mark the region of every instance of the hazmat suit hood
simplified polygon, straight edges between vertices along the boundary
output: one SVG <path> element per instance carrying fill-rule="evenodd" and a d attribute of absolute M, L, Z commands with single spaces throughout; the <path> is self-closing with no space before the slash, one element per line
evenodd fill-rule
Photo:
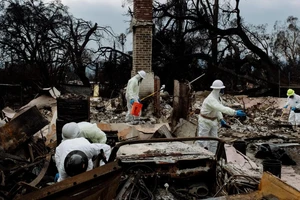
<path fill-rule="evenodd" d="M 81 123 L 77 123 L 78 127 L 80 128 L 80 132 L 79 137 L 84 137 L 91 141 L 91 142 L 96 143 L 101 143 L 105 144 L 107 140 L 106 134 L 99 128 L 98 128 L 97 124 L 93 123 L 85 122 L 79 122 Z"/>
<path fill-rule="evenodd" d="M 221 89 L 213 89 L 211 93 L 211 94 L 215 99 L 219 99 L 221 95 L 220 93 Z"/>
<path fill-rule="evenodd" d="M 78 137 L 80 133 L 80 129 L 77 123 L 73 122 L 71 122 L 66 124 L 65 124 L 62 129 L 62 139 L 64 140 L 76 138 Z"/>

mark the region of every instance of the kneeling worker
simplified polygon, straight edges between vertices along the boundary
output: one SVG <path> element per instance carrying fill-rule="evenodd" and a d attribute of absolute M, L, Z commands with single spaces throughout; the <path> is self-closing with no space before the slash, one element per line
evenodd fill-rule
<path fill-rule="evenodd" d="M 77 123 L 72 122 L 64 125 L 62 129 L 62 133 L 63 141 L 56 147 L 55 154 L 55 159 L 56 165 L 59 175 L 58 182 L 59 182 L 67 178 L 89 170 L 93 169 L 93 163 L 92 158 L 98 155 L 102 150 L 106 158 L 108 159 L 110 155 L 111 151 L 111 147 L 106 144 L 94 143 L 90 143 L 86 138 L 82 137 L 78 137 L 80 133 L 80 129 Z M 100 166 L 105 164 L 101 161 Z"/>

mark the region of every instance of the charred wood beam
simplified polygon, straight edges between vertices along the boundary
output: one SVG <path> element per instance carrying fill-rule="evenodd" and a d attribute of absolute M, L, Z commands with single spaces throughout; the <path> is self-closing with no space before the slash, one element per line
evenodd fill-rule
<path fill-rule="evenodd" d="M 30 161 L 29 161 L 24 158 L 11 154 L 3 152 L 0 152 L 0 160 L 9 159 L 14 160 L 19 162 L 30 163 Z"/>
<path fill-rule="evenodd" d="M 186 83 L 180 83 L 179 81 L 175 80 L 174 81 L 174 96 L 173 103 L 172 122 L 172 130 L 174 129 L 180 118 L 187 119 L 189 114 L 190 101 L 189 100 L 190 94 L 189 85 Z"/>
<path fill-rule="evenodd" d="M 155 93 L 153 98 L 154 102 L 154 114 L 156 117 L 160 117 L 161 116 L 160 109 L 160 92 L 156 92 L 158 93 Z M 154 79 L 154 91 L 160 91 L 160 78 L 157 76 L 155 76 Z"/>
<path fill-rule="evenodd" d="M 38 160 L 40 161 L 35 161 L 34 163 L 28 164 L 17 166 L 13 168 L 10 169 L 12 173 L 6 177 L 8 178 L 6 179 L 11 179 L 17 176 L 25 170 L 27 170 L 29 168 L 39 164 L 44 161 L 42 160 Z"/>
<path fill-rule="evenodd" d="M 30 200 L 39 199 L 55 199 L 59 200 L 70 199 L 94 199 L 98 197 L 100 199 L 114 199 L 121 177 L 122 171 L 120 167 L 117 162 L 113 162 L 86 172 L 69 178 L 57 183 L 39 190 L 28 193 L 24 195 L 19 195 L 13 199 L 32 199 Z"/>

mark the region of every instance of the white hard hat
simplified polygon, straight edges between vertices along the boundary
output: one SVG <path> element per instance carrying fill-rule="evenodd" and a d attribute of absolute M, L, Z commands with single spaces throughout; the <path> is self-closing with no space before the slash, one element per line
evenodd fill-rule
<path fill-rule="evenodd" d="M 76 122 L 71 122 L 66 124 L 65 124 L 62 129 L 62 136 L 63 140 L 68 139 L 77 138 L 80 133 L 80 129 Z"/>
<path fill-rule="evenodd" d="M 142 78 L 144 79 L 146 76 L 146 72 L 143 70 L 139 71 L 138 72 L 138 73 L 141 77 Z"/>
<path fill-rule="evenodd" d="M 210 88 L 215 89 L 221 89 L 225 88 L 225 87 L 222 81 L 220 80 L 215 80 L 210 87 Z"/>

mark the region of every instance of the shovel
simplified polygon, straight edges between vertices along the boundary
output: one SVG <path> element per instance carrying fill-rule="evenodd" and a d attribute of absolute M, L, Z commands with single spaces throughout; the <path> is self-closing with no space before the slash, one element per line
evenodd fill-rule
<path fill-rule="evenodd" d="M 165 89 L 165 85 L 161 85 L 163 86 L 158 90 L 141 99 L 140 101 L 146 100 L 145 99 L 150 97 L 159 92 Z"/>

